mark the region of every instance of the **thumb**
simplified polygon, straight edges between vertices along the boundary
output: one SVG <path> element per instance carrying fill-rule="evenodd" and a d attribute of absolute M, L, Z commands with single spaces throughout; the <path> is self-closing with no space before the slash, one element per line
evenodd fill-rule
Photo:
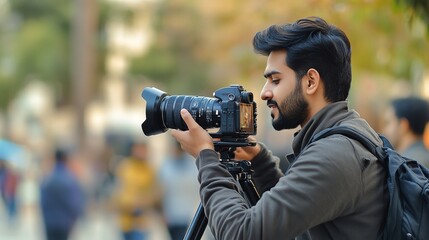
<path fill-rule="evenodd" d="M 188 111 L 185 109 L 181 109 L 180 114 L 181 112 L 181 116 L 188 128 L 189 129 L 191 129 L 199 126 Z"/>

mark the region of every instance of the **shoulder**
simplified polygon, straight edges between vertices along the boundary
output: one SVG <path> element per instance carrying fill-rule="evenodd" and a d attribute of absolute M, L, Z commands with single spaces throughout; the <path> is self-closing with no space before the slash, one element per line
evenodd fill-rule
<path fill-rule="evenodd" d="M 360 173 L 363 168 L 363 159 L 372 160 L 376 160 L 376 158 L 359 143 L 354 140 L 342 135 L 335 134 L 309 144 L 299 157 L 293 164 L 298 166 L 302 165 L 306 166 L 311 165 L 319 174 L 328 174 L 339 177 L 339 176 L 346 177 L 360 177 Z"/>
<path fill-rule="evenodd" d="M 404 156 L 411 159 L 417 160 L 418 162 L 426 167 L 429 167 L 429 151 L 425 146 L 423 142 L 424 141 L 421 141 L 414 144 L 404 151 L 402 154 Z"/>
<path fill-rule="evenodd" d="M 359 197 L 364 188 L 363 179 L 363 169 L 360 158 L 357 153 L 356 147 L 352 140 L 342 135 L 333 135 L 324 138 L 310 144 L 292 164 L 288 170 L 283 181 L 290 186 L 292 185 L 298 187 L 314 194 L 321 198 L 329 197 L 336 200 L 338 204 L 342 203 L 349 207 L 351 202 Z"/>
<path fill-rule="evenodd" d="M 340 134 L 335 134 L 311 143 L 307 147 L 303 152 L 302 155 L 314 155 L 319 157 L 317 158 L 323 158 L 327 160 L 341 160 L 345 157 L 349 158 L 354 157 L 358 155 L 364 155 L 370 157 L 371 154 L 357 141 Z"/>

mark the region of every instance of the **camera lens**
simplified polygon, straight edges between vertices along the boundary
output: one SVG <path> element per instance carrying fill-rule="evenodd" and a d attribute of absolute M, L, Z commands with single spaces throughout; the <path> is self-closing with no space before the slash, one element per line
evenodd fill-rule
<path fill-rule="evenodd" d="M 164 123 L 167 128 L 172 128 L 184 130 L 187 130 L 187 127 L 181 117 L 180 112 L 181 109 L 187 109 L 191 114 L 195 120 L 201 127 L 205 129 L 210 128 L 214 128 L 218 126 L 220 118 L 220 105 L 217 99 L 204 97 L 192 96 L 168 96 L 163 99 L 161 106 L 163 118 Z"/>
<path fill-rule="evenodd" d="M 218 99 L 205 97 L 194 96 L 176 95 L 171 96 L 155 88 L 144 88 L 142 95 L 147 102 L 146 111 L 146 121 L 142 124 L 142 128 L 145 135 L 153 135 L 164 132 L 169 128 L 187 130 L 187 127 L 180 114 L 180 109 L 187 109 L 191 114 L 197 123 L 204 129 L 219 127 L 220 123 L 221 106 Z"/>

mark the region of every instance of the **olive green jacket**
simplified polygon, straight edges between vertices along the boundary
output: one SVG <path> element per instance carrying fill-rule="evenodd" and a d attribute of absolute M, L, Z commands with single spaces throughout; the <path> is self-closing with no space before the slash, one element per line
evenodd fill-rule
<path fill-rule="evenodd" d="M 384 182 L 385 174 L 380 162 L 357 142 L 341 135 L 333 135 L 308 145 L 310 138 L 323 129 L 337 125 L 348 126 L 358 130 L 376 143 L 382 144 L 378 136 L 356 112 L 348 109 L 347 102 L 339 102 L 330 104 L 315 115 L 295 136 L 293 143 L 294 154 L 299 155 L 284 175 L 279 169 L 276 158 L 262 144 L 262 150 L 252 161 L 255 172 L 253 176 L 255 183 L 262 194 L 256 205 L 251 207 L 238 191 L 238 185 L 231 175 L 219 161 L 217 152 L 210 150 L 203 150 L 197 159 L 199 174 L 201 201 L 209 221 L 209 226 L 216 239 L 228 240 L 275 239 L 352 239 L 366 240 L 377 239 L 382 229 L 387 208 L 387 190 Z"/>

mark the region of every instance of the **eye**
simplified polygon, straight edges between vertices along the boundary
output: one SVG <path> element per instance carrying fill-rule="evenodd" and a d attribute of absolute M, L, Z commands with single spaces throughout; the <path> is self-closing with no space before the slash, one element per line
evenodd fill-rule
<path fill-rule="evenodd" d="M 277 85 L 280 81 L 280 79 L 272 79 L 272 83 Z"/>

